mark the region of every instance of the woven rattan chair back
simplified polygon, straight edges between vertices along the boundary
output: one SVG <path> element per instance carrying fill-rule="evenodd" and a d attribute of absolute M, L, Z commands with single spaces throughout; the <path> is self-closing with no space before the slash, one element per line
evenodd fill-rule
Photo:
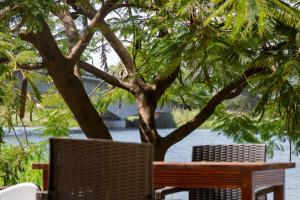
<path fill-rule="evenodd" d="M 96 140 L 54 139 L 50 139 L 50 167 L 49 186 L 48 190 L 52 200 L 141 200 L 152 199 L 152 146 L 149 144 L 139 144 L 116 142 L 104 140 Z"/>
<path fill-rule="evenodd" d="M 235 144 L 233 145 L 207 145 L 195 146 L 193 147 L 192 160 L 193 161 L 230 162 L 257 162 L 266 160 L 266 146 L 262 144 Z M 189 199 L 192 200 L 241 200 L 241 193 L 240 189 L 192 189 L 189 193 Z M 258 198 L 261 200 L 266 199 L 266 197 L 265 196 Z"/>

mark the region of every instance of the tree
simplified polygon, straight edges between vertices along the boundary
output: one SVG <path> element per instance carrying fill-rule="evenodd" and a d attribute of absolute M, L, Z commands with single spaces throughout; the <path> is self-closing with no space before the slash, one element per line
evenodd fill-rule
<path fill-rule="evenodd" d="M 282 75 L 273 77 L 283 66 L 291 62 L 298 63 L 299 56 L 293 56 L 297 47 L 294 43 L 299 25 L 299 11 L 295 5 L 284 3 L 278 0 L 272 0 L 270 4 L 261 4 L 266 1 L 245 0 L 241 1 L 232 0 L 211 2 L 191 0 L 187 1 L 120 1 L 116 0 L 98 1 L 80 0 L 82 1 L 68 0 L 51 1 L 45 0 L 25 0 L 18 2 L 11 0 L 7 0 L 0 6 L 1 31 L 10 35 L 12 43 L 15 39 L 24 41 L 24 48 L 39 54 L 33 59 L 15 63 L 15 67 L 22 71 L 28 71 L 42 69 L 46 70 L 60 94 L 70 109 L 84 133 L 90 138 L 112 139 L 109 132 L 85 91 L 80 79 L 80 69 L 90 73 L 103 80 L 114 87 L 119 88 L 131 94 L 134 98 L 138 107 L 140 136 L 142 141 L 152 143 L 155 148 L 155 160 L 163 160 L 166 151 L 174 144 L 181 140 L 197 128 L 211 116 L 217 107 L 225 101 L 236 97 L 251 83 L 255 88 L 259 88 L 268 77 L 281 79 Z M 193 94 L 183 90 L 193 87 L 200 94 L 195 96 L 201 100 L 200 111 L 193 119 L 180 126 L 165 137 L 160 136 L 155 126 L 154 113 L 160 101 L 177 96 L 181 96 L 181 101 Z M 103 42 L 103 37 L 119 56 L 126 70 L 126 78 L 118 78 L 92 65 L 85 61 L 89 47 L 99 39 Z M 274 13 L 280 13 L 275 17 L 266 14 L 266 9 L 273 8 Z M 9 59 L 4 54 L 1 61 L 6 67 Z M 267 104 L 265 102 L 258 111 L 262 111 Z M 262 29 L 263 23 L 268 23 L 267 28 Z M 282 32 L 283 27 L 288 28 L 289 32 Z M 60 41 L 67 38 L 67 45 Z M 248 9 L 245 15 L 244 4 Z M 64 30 L 60 31 L 60 23 Z"/>

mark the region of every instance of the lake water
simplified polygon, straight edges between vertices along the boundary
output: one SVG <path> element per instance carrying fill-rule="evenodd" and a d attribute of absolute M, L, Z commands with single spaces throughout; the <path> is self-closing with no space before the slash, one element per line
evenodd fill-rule
<path fill-rule="evenodd" d="M 165 161 L 191 161 L 192 146 L 196 145 L 205 144 L 231 144 L 234 142 L 225 136 L 212 132 L 208 129 L 198 129 L 192 133 L 184 139 L 170 148 L 166 155 Z M 297 168 L 286 170 L 286 180 L 285 195 L 287 200 L 300 200 L 300 169 L 298 166 Z M 138 130 L 112 130 L 111 133 L 114 140 L 119 141 L 136 142 L 140 142 Z M 282 152 L 276 151 L 273 158 L 267 160 L 272 161 L 280 161 L 289 162 L 289 151 Z M 33 134 L 34 135 L 29 135 L 29 141 L 36 142 L 47 139 L 45 138 L 41 138 L 37 135 Z M 182 193 L 172 196 L 170 196 L 169 199 L 186 199 L 186 193 Z M 15 137 L 11 136 L 6 136 L 5 140 L 13 144 L 17 143 Z M 172 129 L 160 129 L 159 132 L 163 137 L 172 131 Z M 300 157 L 293 156 L 292 162 L 296 162 L 296 166 L 300 165 Z M 71 134 L 71 138 L 87 138 L 82 134 Z M 283 143 L 285 149 L 288 150 L 288 143 Z M 268 199 L 272 197 L 270 196 Z"/>

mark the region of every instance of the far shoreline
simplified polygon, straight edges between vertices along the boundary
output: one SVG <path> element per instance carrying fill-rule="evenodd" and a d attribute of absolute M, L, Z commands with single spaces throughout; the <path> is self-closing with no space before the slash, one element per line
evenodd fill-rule
<path fill-rule="evenodd" d="M 38 126 L 36 126 L 31 127 L 25 127 L 26 131 L 28 136 L 34 135 L 38 135 L 42 134 L 43 128 L 43 127 Z M 4 135 L 2 136 L 6 137 L 10 137 L 15 136 L 11 128 L 5 127 L 3 127 Z M 70 132 L 69 134 L 83 134 L 83 131 L 79 128 L 81 127 L 71 127 L 69 128 Z M 133 130 L 135 131 L 139 129 L 134 127 L 129 127 L 127 128 L 109 128 L 110 131 L 124 131 Z M 25 131 L 24 132 L 24 127 L 14 127 L 14 128 L 16 132 L 17 136 L 23 136 Z M 158 131 L 161 130 L 172 130 L 176 129 L 176 127 L 174 128 L 159 128 Z M 210 130 L 214 128 L 201 128 L 201 127 L 196 130 Z"/>

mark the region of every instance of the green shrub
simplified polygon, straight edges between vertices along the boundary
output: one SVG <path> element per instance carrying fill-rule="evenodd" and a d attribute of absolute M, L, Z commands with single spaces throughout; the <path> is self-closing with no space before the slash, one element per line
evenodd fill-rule
<path fill-rule="evenodd" d="M 138 128 L 139 124 L 139 119 L 138 115 L 131 115 L 133 116 L 128 116 L 126 120 L 126 128 Z"/>
<path fill-rule="evenodd" d="M 176 127 L 176 123 L 175 122 L 172 114 L 171 113 L 161 112 L 157 112 L 155 113 L 155 117 L 156 127 L 159 128 L 174 128 Z"/>
<path fill-rule="evenodd" d="M 17 146 L 13 146 L 5 144 L 1 146 L 0 153 L 0 186 L 13 185 L 22 182 L 32 182 L 38 185 L 42 185 L 42 172 L 39 170 L 32 170 L 32 163 L 39 163 L 46 162 L 47 155 L 45 143 L 37 143 L 35 144 L 31 144 L 23 147 Z"/>

